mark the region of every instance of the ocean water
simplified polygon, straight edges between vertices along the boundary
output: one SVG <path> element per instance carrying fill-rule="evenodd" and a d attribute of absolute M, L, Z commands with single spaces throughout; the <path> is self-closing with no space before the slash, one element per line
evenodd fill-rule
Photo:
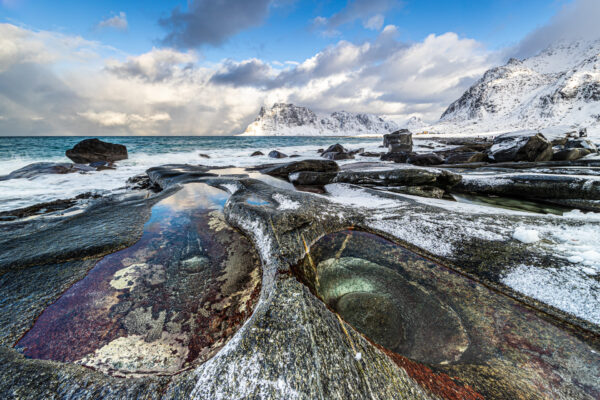
<path fill-rule="evenodd" d="M 55 200 L 72 198 L 82 193 L 91 192 L 101 194 L 117 193 L 124 190 L 127 179 L 142 173 L 150 167 L 171 163 L 198 164 L 213 166 L 248 166 L 262 163 L 287 162 L 291 159 L 274 159 L 267 156 L 268 152 L 275 149 L 289 155 L 296 154 L 301 156 L 295 160 L 320 157 L 316 150 L 337 143 L 351 149 L 363 147 L 368 151 L 380 151 L 381 138 L 313 137 L 163 137 L 130 137 L 97 137 L 102 140 L 126 145 L 130 159 L 119 161 L 115 170 L 59 175 L 42 175 L 32 179 L 13 179 L 0 182 L 0 212 Z M 34 162 L 71 162 L 65 155 L 65 151 L 87 137 L 0 137 L 0 177 Z M 266 156 L 249 157 L 255 151 L 262 151 Z M 200 157 L 199 153 L 209 155 L 209 159 Z"/>

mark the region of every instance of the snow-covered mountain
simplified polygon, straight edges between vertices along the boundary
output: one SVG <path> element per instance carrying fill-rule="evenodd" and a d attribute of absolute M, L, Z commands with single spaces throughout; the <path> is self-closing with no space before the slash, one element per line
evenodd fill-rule
<path fill-rule="evenodd" d="M 318 114 L 307 108 L 284 103 L 276 103 L 269 109 L 262 107 L 257 118 L 249 125 L 241 136 L 342 136 L 379 135 L 389 133 L 400 128 L 396 123 L 371 114 L 353 113 L 342 111 L 333 113 L 329 115 Z"/>
<path fill-rule="evenodd" d="M 450 105 L 443 114 L 439 122 L 429 129 L 442 133 L 508 131 L 518 129 L 541 129 L 553 126 L 578 127 L 588 127 L 588 131 L 600 130 L 600 40 L 557 44 L 546 49 L 535 56 L 524 60 L 510 59 L 506 65 L 490 69 L 457 100 Z"/>

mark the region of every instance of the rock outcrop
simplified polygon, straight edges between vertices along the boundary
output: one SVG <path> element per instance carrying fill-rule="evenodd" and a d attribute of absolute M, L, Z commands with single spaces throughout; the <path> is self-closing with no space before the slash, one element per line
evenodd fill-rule
<path fill-rule="evenodd" d="M 515 132 L 497 136 L 494 140 L 494 144 L 489 150 L 488 154 L 490 159 L 495 162 L 520 161 L 547 161 L 552 159 L 553 152 L 552 143 L 545 138 L 541 133 Z"/>

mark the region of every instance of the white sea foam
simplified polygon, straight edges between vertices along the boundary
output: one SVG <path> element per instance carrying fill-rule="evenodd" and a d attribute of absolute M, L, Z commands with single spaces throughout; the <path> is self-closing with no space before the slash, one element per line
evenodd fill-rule
<path fill-rule="evenodd" d="M 216 149 L 209 149 L 198 147 L 193 150 L 153 154 L 142 152 L 130 152 L 129 159 L 117 162 L 117 169 L 95 172 L 58 175 L 42 175 L 32 179 L 13 179 L 0 182 L 0 212 L 55 200 L 72 198 L 80 194 L 88 192 L 103 194 L 124 190 L 128 178 L 144 173 L 148 168 L 166 164 L 182 164 L 203 165 L 219 167 L 233 165 L 241 167 L 267 163 L 280 163 L 320 157 L 316 150 L 320 147 L 328 147 L 322 144 L 235 148 L 228 146 Z M 16 157 L 0 160 L 0 176 L 8 174 L 27 165 L 38 162 L 68 163 L 69 159 L 63 156 L 52 156 L 43 158 L 25 157 Z M 345 147 L 352 149 L 362 147 L 369 151 L 378 151 L 379 140 L 369 140 L 348 142 L 343 139 L 330 138 L 331 144 L 339 142 Z M 301 157 L 277 159 L 269 158 L 267 154 L 271 149 L 276 149 L 288 155 L 298 155 Z M 364 161 L 369 159 L 357 156 L 356 160 L 339 161 L 340 164 L 356 161 Z M 253 152 L 261 150 L 266 155 L 250 157 Z M 210 158 L 201 158 L 200 153 L 209 155 Z"/>

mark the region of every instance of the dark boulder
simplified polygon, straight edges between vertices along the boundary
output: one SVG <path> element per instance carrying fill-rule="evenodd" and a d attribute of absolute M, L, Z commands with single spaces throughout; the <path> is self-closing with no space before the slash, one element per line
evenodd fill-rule
<path fill-rule="evenodd" d="M 411 156 L 407 158 L 407 163 L 422 166 L 437 165 L 441 164 L 445 161 L 441 157 L 436 154 L 430 153 L 425 154 L 416 154 Z"/>
<path fill-rule="evenodd" d="M 595 153 L 598 152 L 597 146 L 591 141 L 587 139 L 572 139 L 574 140 L 569 140 L 565 143 L 564 148 L 567 149 L 578 149 L 578 148 L 590 150 L 591 153 Z"/>
<path fill-rule="evenodd" d="M 415 154 L 416 153 L 406 152 L 390 152 L 388 153 L 382 154 L 380 158 L 381 161 L 392 161 L 396 163 L 406 163 L 409 157 Z"/>
<path fill-rule="evenodd" d="M 355 159 L 354 155 L 350 154 L 350 153 L 330 152 L 324 152 L 321 156 L 330 160 L 338 160 Z"/>
<path fill-rule="evenodd" d="M 260 151 L 256 151 L 252 153 L 251 156 L 251 157 L 260 156 L 265 156 L 263 155 L 265 154 Z"/>
<path fill-rule="evenodd" d="M 200 152 L 199 157 L 207 159 L 211 158 L 210 157 L 210 156 L 206 154 L 201 153 Z"/>
<path fill-rule="evenodd" d="M 315 185 L 322 186 L 333 182 L 338 172 L 325 172 L 303 171 L 298 172 L 294 172 L 289 175 L 289 181 L 297 186 L 310 186 Z"/>
<path fill-rule="evenodd" d="M 267 155 L 271 158 L 285 158 L 289 157 L 287 155 L 276 150 L 273 150 Z"/>
<path fill-rule="evenodd" d="M 272 166 L 267 168 L 261 169 L 260 172 L 268 175 L 286 178 L 292 173 L 299 171 L 324 172 L 335 172 L 339 171 L 339 166 L 334 161 L 314 159 L 316 160 L 307 160 L 291 162 Z"/>
<path fill-rule="evenodd" d="M 520 161 L 527 161 L 531 162 L 548 161 L 552 159 L 553 152 L 552 143 L 545 138 L 541 133 L 510 133 L 498 136 L 494 140 L 494 144 L 489 151 L 489 158 L 495 162 Z"/>
<path fill-rule="evenodd" d="M 384 135 L 383 143 L 384 147 L 388 147 L 390 150 L 390 152 L 397 152 L 401 151 L 406 152 L 411 152 L 413 146 L 412 133 L 406 129 L 402 129 L 389 134 Z"/>
<path fill-rule="evenodd" d="M 348 151 L 348 150 L 344 148 L 340 143 L 329 146 L 327 149 L 322 152 L 325 153 L 333 152 L 337 153 L 347 153 Z"/>
<path fill-rule="evenodd" d="M 471 163 L 482 162 L 487 160 L 487 154 L 480 152 L 464 152 L 460 153 L 450 154 L 445 161 L 448 164 L 456 164 Z"/>
<path fill-rule="evenodd" d="M 588 155 L 593 152 L 589 150 L 584 148 L 566 148 L 553 154 L 552 161 L 571 161 L 579 159 Z"/>
<path fill-rule="evenodd" d="M 66 151 L 66 156 L 76 163 L 80 163 L 84 164 L 99 161 L 113 162 L 129 158 L 128 157 L 127 148 L 123 145 L 110 143 L 95 138 L 91 139 L 86 139 L 76 144 L 73 148 Z"/>

